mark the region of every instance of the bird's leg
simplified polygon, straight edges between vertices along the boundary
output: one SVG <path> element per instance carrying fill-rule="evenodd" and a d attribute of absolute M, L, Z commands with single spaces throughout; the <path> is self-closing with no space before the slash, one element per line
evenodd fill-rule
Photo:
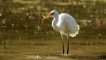
<path fill-rule="evenodd" d="M 69 52 L 69 35 L 67 35 L 67 56 Z"/>
<path fill-rule="evenodd" d="M 64 46 L 63 35 L 61 33 L 62 43 L 62 51 L 64 55 Z"/>

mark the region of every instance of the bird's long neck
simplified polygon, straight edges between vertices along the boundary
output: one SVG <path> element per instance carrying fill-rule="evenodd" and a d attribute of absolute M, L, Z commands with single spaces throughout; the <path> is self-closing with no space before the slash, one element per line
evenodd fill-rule
<path fill-rule="evenodd" d="M 59 31 L 59 26 L 57 26 L 58 20 L 58 15 L 54 17 L 52 18 L 54 18 L 52 22 L 52 26 L 54 30 Z"/>

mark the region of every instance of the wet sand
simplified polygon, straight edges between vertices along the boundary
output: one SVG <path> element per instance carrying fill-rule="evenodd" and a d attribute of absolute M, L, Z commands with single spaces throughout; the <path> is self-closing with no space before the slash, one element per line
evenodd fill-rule
<path fill-rule="evenodd" d="M 9 40 L 9 42 L 7 46 L 7 47 L 2 46 L 4 45 L 0 45 L 0 59 L 5 60 L 85 60 L 83 59 L 93 60 L 106 59 L 105 57 L 106 55 L 106 40 L 104 39 L 91 39 L 87 40 L 75 39 L 70 40 L 70 49 L 69 54 L 67 57 L 65 53 L 65 55 L 62 55 L 62 50 L 61 39 L 53 39 L 47 40 L 41 39 L 43 40 Z M 65 42 L 65 51 L 66 49 L 66 40 L 64 40 Z M 2 48 L 3 47 L 5 48 Z M 66 54 L 66 51 L 65 52 Z"/>

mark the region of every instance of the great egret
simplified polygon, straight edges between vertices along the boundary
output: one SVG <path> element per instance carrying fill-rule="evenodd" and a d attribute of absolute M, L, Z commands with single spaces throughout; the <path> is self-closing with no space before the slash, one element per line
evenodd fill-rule
<path fill-rule="evenodd" d="M 52 17 L 54 18 L 52 22 L 52 25 L 53 29 L 59 32 L 60 32 L 62 40 L 62 44 L 63 50 L 62 49 L 64 55 L 64 46 L 63 35 L 66 35 L 67 37 L 67 56 L 69 52 L 69 36 L 74 37 L 78 34 L 79 28 L 79 26 L 76 22 L 74 18 L 70 15 L 66 13 L 62 13 L 58 15 L 58 12 L 55 10 L 52 11 L 45 16 L 43 16 L 44 19 L 43 20 L 47 18 Z"/>

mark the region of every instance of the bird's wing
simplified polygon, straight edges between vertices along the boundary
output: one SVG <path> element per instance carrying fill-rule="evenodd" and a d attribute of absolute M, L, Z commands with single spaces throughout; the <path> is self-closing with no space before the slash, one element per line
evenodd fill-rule
<path fill-rule="evenodd" d="M 63 13 L 59 15 L 59 22 L 58 20 L 59 24 L 60 25 L 64 25 L 67 26 L 65 25 L 70 26 L 70 23 L 72 25 L 77 24 L 75 20 L 71 15 L 64 13 Z"/>
<path fill-rule="evenodd" d="M 67 15 L 67 20 L 66 18 L 67 22 L 66 20 L 67 24 L 67 25 L 70 31 L 70 34 L 69 35 L 73 37 L 75 37 L 78 33 L 79 29 L 79 25 L 78 25 L 73 17 L 69 15 Z"/>
<path fill-rule="evenodd" d="M 59 25 L 61 25 L 63 30 L 65 29 L 66 30 L 70 32 L 70 34 L 69 32 L 70 36 L 74 36 L 72 37 L 76 36 L 77 32 L 78 34 L 79 29 L 78 25 L 75 20 L 71 15 L 64 13 L 63 13 L 59 15 Z"/>

